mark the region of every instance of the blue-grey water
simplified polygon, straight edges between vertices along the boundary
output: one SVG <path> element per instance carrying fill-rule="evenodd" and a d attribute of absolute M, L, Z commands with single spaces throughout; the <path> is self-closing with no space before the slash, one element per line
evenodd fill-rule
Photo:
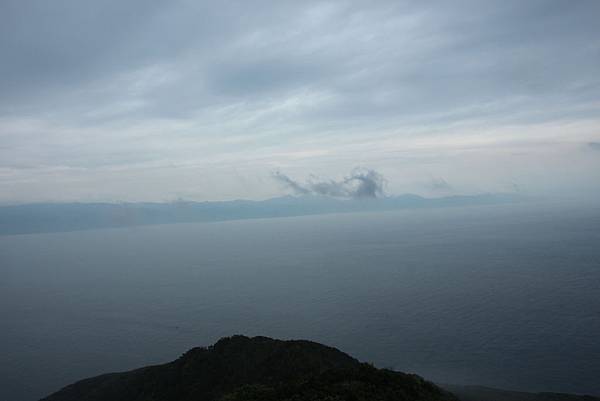
<path fill-rule="evenodd" d="M 172 360 L 191 347 L 211 344 L 220 337 L 236 333 L 310 339 L 332 345 L 375 365 L 414 372 L 438 382 L 479 384 L 510 389 L 600 394 L 600 208 L 547 205 L 507 205 L 221 222 L 0 237 L 0 400 L 23 401 L 35 400 L 75 380 L 109 371 L 119 371 Z"/>

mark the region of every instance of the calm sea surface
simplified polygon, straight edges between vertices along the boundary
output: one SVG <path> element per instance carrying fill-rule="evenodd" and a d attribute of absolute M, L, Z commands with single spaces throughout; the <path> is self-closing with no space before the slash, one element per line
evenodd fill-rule
<path fill-rule="evenodd" d="M 517 390 L 574 392 L 600 395 L 600 209 L 530 204 L 255 220 L 0 237 L 0 401 L 32 401 L 76 380 L 109 371 L 119 371 L 172 360 L 191 347 L 211 344 L 220 337 L 237 333 L 288 338 L 305 338 L 329 344 L 379 366 L 417 373 L 437 382 L 479 384 Z"/>

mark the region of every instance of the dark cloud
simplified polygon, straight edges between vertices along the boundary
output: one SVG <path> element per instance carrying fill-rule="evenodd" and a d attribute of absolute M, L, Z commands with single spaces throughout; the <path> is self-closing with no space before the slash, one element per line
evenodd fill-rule
<path fill-rule="evenodd" d="M 274 178 L 284 184 L 288 187 L 293 190 L 294 193 L 301 195 L 307 195 L 312 193 L 312 191 L 301 184 L 293 180 L 286 175 L 278 171 L 273 173 L 273 178 Z"/>
<path fill-rule="evenodd" d="M 596 151 L 600 151 L 600 142 L 590 142 L 587 144 L 589 148 Z"/>
<path fill-rule="evenodd" d="M 326 196 L 359 199 L 375 198 L 384 194 L 384 190 L 385 180 L 383 176 L 374 170 L 361 168 L 357 168 L 352 171 L 350 175 L 339 181 L 331 180 L 321 180 L 316 177 L 312 176 L 304 183 L 297 182 L 279 171 L 272 174 L 275 179 L 291 189 L 298 195 L 309 195 L 307 194 Z"/>

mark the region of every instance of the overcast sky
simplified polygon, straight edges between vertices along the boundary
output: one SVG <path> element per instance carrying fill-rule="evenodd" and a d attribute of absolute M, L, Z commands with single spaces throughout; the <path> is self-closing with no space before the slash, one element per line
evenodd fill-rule
<path fill-rule="evenodd" d="M 275 171 L 299 181 L 318 177 L 342 181 L 356 167 L 375 170 L 385 177 L 387 194 L 415 193 L 428 196 L 468 193 L 516 191 L 548 195 L 600 193 L 600 1 L 435 1 L 421 2 L 199 1 L 101 0 L 1 0 L 0 5 L 0 203 L 48 201 L 125 201 L 214 200 L 240 198 L 262 199 L 290 192 L 274 176 Z"/>

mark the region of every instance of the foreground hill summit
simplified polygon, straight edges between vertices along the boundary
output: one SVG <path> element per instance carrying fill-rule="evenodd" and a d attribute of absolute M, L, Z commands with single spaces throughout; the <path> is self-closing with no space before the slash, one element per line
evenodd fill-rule
<path fill-rule="evenodd" d="M 161 365 L 146 367 L 128 372 L 107 374 L 77 382 L 44 399 L 44 401 L 205 401 L 288 400 L 292 401 L 317 400 L 372 400 L 457 401 L 453 395 L 416 375 L 401 373 L 377 368 L 359 361 L 336 349 L 308 341 L 283 341 L 262 337 L 233 336 L 219 340 L 216 344 L 207 348 L 195 348 L 187 352 L 175 361 Z"/>
<path fill-rule="evenodd" d="M 107 374 L 83 380 L 68 386 L 41 401 L 260 401 L 382 401 L 600 401 L 600 398 L 565 394 L 514 392 L 475 386 L 444 385 L 445 390 L 413 374 L 408 374 L 377 368 L 359 361 L 336 349 L 308 341 L 284 341 L 263 337 L 247 337 L 238 335 L 221 339 L 215 345 L 205 348 L 194 348 L 176 360 L 166 364 L 146 367 L 128 372 Z"/>

